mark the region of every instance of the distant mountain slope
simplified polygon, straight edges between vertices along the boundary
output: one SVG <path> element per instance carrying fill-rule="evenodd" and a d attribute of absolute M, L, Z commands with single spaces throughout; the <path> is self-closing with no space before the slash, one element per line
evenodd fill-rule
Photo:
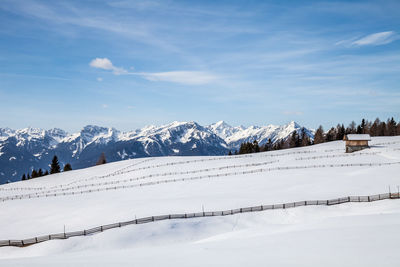
<path fill-rule="evenodd" d="M 86 126 L 78 133 L 70 134 L 60 129 L 45 130 L 33 128 L 14 130 L 7 128 L 0 128 L 0 183 L 20 180 L 22 174 L 37 168 L 48 169 L 52 156 L 57 155 L 62 165 L 68 162 L 75 169 L 93 166 L 102 152 L 106 154 L 107 161 L 111 162 L 133 158 L 155 156 L 172 156 L 176 155 L 183 156 L 220 155 L 227 154 L 229 150 L 237 149 L 241 142 L 257 140 L 263 145 L 270 137 L 273 142 L 286 138 L 294 131 L 300 132 L 302 127 L 294 122 L 281 126 L 267 126 L 233 127 L 221 121 L 205 127 L 195 122 L 174 122 L 161 126 L 149 126 L 130 132 L 121 132 L 113 128 L 102 127 L 91 125 Z M 307 129 L 306 133 L 313 139 L 313 132 Z"/>
<path fill-rule="evenodd" d="M 263 126 L 251 126 L 247 128 L 242 126 L 233 127 L 222 121 L 212 124 L 206 127 L 217 135 L 224 139 L 228 146 L 232 149 L 237 149 L 241 143 L 246 142 L 252 142 L 256 139 L 260 145 L 266 144 L 270 138 L 273 144 L 274 143 L 282 139 L 286 139 L 289 135 L 295 131 L 300 134 L 303 127 L 304 129 L 306 134 L 312 139 L 314 138 L 313 131 L 308 129 L 301 126 L 293 121 L 286 125 L 280 126 L 271 125 Z"/>

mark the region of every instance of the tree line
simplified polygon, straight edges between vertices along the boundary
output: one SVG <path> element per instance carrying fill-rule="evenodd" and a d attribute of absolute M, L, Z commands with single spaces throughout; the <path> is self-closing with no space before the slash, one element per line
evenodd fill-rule
<path fill-rule="evenodd" d="M 396 122 L 393 117 L 382 122 L 378 117 L 374 122 L 363 119 L 358 126 L 353 120 L 346 128 L 343 124 L 339 124 L 335 127 L 331 127 L 326 133 L 321 125 L 319 126 L 314 135 L 314 141 L 309 138 L 304 127 L 301 128 L 299 132 L 295 131 L 286 139 L 281 139 L 274 143 L 273 144 L 270 138 L 264 145 L 260 145 L 255 139 L 253 142 L 245 142 L 240 145 L 239 151 L 229 151 L 228 155 L 237 154 L 244 154 L 253 153 L 290 148 L 307 146 L 327 142 L 339 140 L 343 140 L 344 136 L 348 134 L 369 134 L 372 136 L 391 136 L 400 135 L 400 121 Z"/>
<path fill-rule="evenodd" d="M 52 160 L 51 164 L 50 165 L 50 170 L 45 170 L 45 173 L 41 168 L 37 169 L 39 170 L 33 169 L 31 173 L 25 174 L 23 174 L 21 179 L 22 181 L 40 177 L 45 176 L 50 174 L 59 173 L 61 172 L 61 168 L 58 159 L 59 158 L 55 155 Z M 71 164 L 67 163 L 66 165 L 65 163 L 63 170 L 64 172 L 72 170 L 72 168 Z"/>
<path fill-rule="evenodd" d="M 51 174 L 59 173 L 61 172 L 61 168 L 58 159 L 59 158 L 55 155 L 52 160 L 51 164 L 50 165 L 50 170 L 45 170 L 44 172 L 41 168 L 37 169 L 39 170 L 33 169 L 31 173 L 25 174 L 23 174 L 21 180 L 23 181 L 48 175 Z M 101 154 L 96 164 L 97 165 L 105 164 L 107 161 L 104 153 L 101 153 Z M 66 163 L 63 168 L 63 172 L 69 171 L 73 169 L 70 163 Z"/>

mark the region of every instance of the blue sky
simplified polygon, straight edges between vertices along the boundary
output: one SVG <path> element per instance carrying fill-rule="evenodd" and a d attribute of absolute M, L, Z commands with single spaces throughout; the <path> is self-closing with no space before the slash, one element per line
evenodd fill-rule
<path fill-rule="evenodd" d="M 250 125 L 283 124 L 293 120 L 310 127 L 335 125 L 339 122 L 349 123 L 354 120 L 394 117 L 400 120 L 400 1 L 156 1 L 59 1 L 1 0 L 0 8 L 0 127 L 22 128 L 28 126 L 46 128 L 59 127 L 73 132 L 88 124 L 110 126 L 129 131 L 152 123 L 157 125 L 174 121 L 196 121 L 203 125 L 223 120 L 233 125 Z"/>

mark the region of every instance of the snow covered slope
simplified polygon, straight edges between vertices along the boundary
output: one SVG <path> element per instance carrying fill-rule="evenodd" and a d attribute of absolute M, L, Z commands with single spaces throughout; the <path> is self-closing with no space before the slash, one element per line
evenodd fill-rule
<path fill-rule="evenodd" d="M 104 224 L 154 215 L 228 209 L 240 207 L 304 200 L 327 199 L 351 195 L 367 195 L 387 192 L 390 184 L 395 191 L 400 182 L 400 137 L 378 137 L 371 140 L 371 148 L 350 154 L 344 153 L 344 144 L 340 141 L 307 147 L 239 156 L 209 157 L 163 157 L 127 160 L 0 186 L 0 198 L 20 196 L 20 200 L 8 200 L 0 202 L 0 239 L 17 239 L 53 233 L 62 232 L 65 224 L 66 231 L 76 231 Z M 329 207 L 304 207 L 214 218 L 200 218 L 182 221 L 166 221 L 115 229 L 97 235 L 61 240 L 50 241 L 21 249 L 10 247 L 0 248 L 0 265 L 23 266 L 66 266 L 77 265 L 96 266 L 125 265 L 154 266 L 165 265 L 192 266 L 241 266 L 245 265 L 259 266 L 268 263 L 273 266 L 396 266 L 400 259 L 398 249 L 400 222 L 400 200 L 386 200 L 373 203 L 352 203 Z"/>
<path fill-rule="evenodd" d="M 0 184 L 9 181 L 17 181 L 21 179 L 22 174 L 39 168 L 48 169 L 48 165 L 54 155 L 57 155 L 62 164 L 70 163 L 74 169 L 89 167 L 95 164 L 100 154 L 104 152 L 108 162 L 112 162 L 127 159 L 154 156 L 184 156 L 227 155 L 229 149 L 237 149 L 242 141 L 258 139 L 263 143 L 270 138 L 274 141 L 285 138 L 295 130 L 299 132 L 300 126 L 293 122 L 285 126 L 270 126 L 273 130 L 265 132 L 265 127 L 251 127 L 247 128 L 239 127 L 234 128 L 226 124 L 217 123 L 213 126 L 204 127 L 195 122 L 173 122 L 167 125 L 157 126 L 148 126 L 138 130 L 127 132 L 120 132 L 114 128 L 102 127 L 91 125 L 86 126 L 78 133 L 70 134 L 60 129 L 45 130 L 32 128 L 17 130 L 6 128 L 0 128 Z M 308 129 L 307 133 L 312 134 Z"/>

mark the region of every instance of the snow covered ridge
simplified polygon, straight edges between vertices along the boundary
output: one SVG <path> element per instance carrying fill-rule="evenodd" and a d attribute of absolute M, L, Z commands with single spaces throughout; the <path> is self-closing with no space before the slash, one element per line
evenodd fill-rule
<path fill-rule="evenodd" d="M 141 129 L 128 132 L 121 132 L 114 128 L 103 127 L 91 125 L 86 126 L 78 133 L 71 134 L 56 128 L 48 130 L 33 128 L 28 128 L 17 130 L 6 128 L 0 128 L 0 184 L 9 181 L 19 181 L 21 176 L 34 168 L 48 169 L 48 165 L 53 155 L 57 155 L 62 164 L 70 163 L 74 169 L 93 166 L 101 152 L 105 152 L 108 162 L 141 157 L 158 156 L 172 156 L 225 155 L 230 150 L 238 149 L 242 142 L 257 140 L 260 144 L 264 144 L 270 139 L 274 142 L 285 139 L 294 131 L 300 132 L 302 127 L 294 122 L 281 126 L 270 125 L 266 126 L 233 127 L 221 121 L 211 125 L 202 126 L 195 122 L 173 122 L 169 124 L 160 126 L 147 126 Z M 305 128 L 306 133 L 312 140 L 314 132 Z"/>

